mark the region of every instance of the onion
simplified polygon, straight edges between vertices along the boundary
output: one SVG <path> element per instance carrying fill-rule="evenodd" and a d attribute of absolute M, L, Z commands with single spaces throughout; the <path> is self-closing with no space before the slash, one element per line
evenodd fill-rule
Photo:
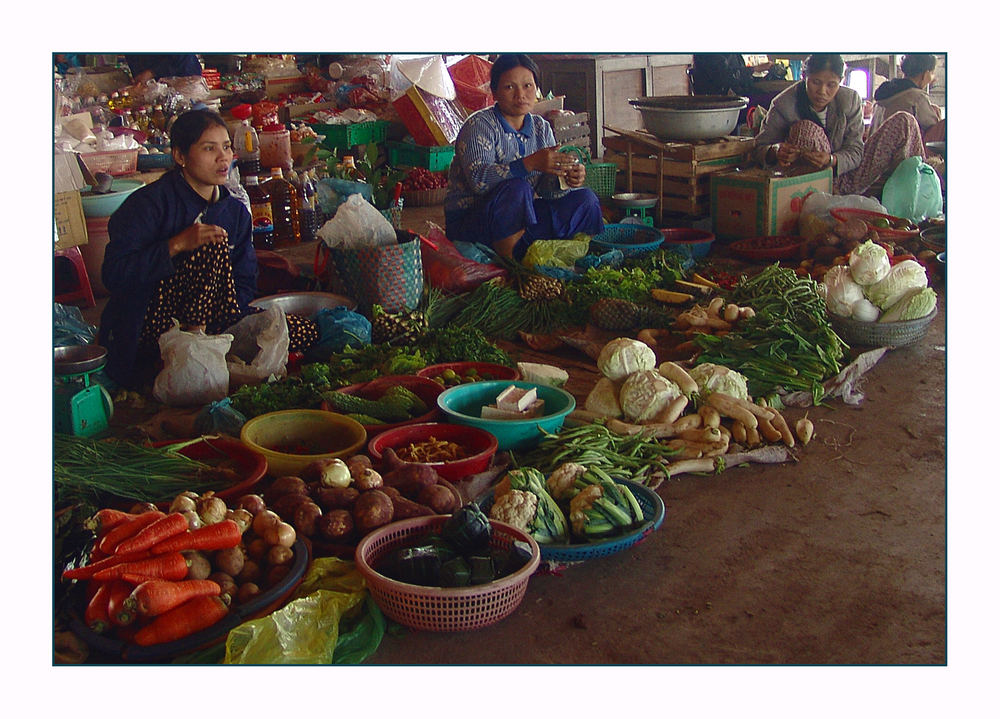
<path fill-rule="evenodd" d="M 261 511 L 267 508 L 262 496 L 258 494 L 247 494 L 240 497 L 236 502 L 236 508 L 245 509 L 255 516 Z"/>
<path fill-rule="evenodd" d="M 169 506 L 168 512 L 179 512 L 196 511 L 197 507 L 194 499 L 187 495 L 182 493 L 177 495 Z"/>
<path fill-rule="evenodd" d="M 200 496 L 196 502 L 197 512 L 204 524 L 209 525 L 223 521 L 229 508 L 221 498 L 215 496 L 213 492 L 209 491 Z"/>
<path fill-rule="evenodd" d="M 239 527 L 242 534 L 250 528 L 254 518 L 253 514 L 249 511 L 239 507 L 238 509 L 228 510 L 224 518 L 234 521 Z"/>
<path fill-rule="evenodd" d="M 294 555 L 293 551 L 288 547 L 278 544 L 273 546 L 272 546 L 267 555 L 267 561 L 271 566 L 286 564 L 290 562 Z"/>
<path fill-rule="evenodd" d="M 187 519 L 189 530 L 195 530 L 201 528 L 204 524 L 197 512 L 192 509 L 183 511 L 180 513 Z"/>
<path fill-rule="evenodd" d="M 265 509 L 257 514 L 254 519 L 252 525 L 252 530 L 262 538 L 268 529 L 282 520 L 277 513 L 270 509 Z"/>
<path fill-rule="evenodd" d="M 279 522 L 267 529 L 263 536 L 266 542 L 271 545 L 281 545 L 289 548 L 295 543 L 296 537 L 296 532 L 293 526 L 283 521 Z"/>

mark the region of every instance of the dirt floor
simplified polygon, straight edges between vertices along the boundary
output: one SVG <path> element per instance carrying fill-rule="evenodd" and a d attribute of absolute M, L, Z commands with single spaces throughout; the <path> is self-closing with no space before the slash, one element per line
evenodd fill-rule
<path fill-rule="evenodd" d="M 864 400 L 857 409 L 839 401 L 807 412 L 817 428 L 814 441 L 797 452 L 797 463 L 736 468 L 714 476 L 681 476 L 658 488 L 668 510 L 662 527 L 625 552 L 568 566 L 553 567 L 532 577 L 520 608 L 498 624 L 471 633 L 404 632 L 387 636 L 368 664 L 382 665 L 858 665 L 941 665 L 946 663 L 946 297 L 941 284 L 939 311 L 926 338 L 916 345 L 889 351 L 861 382 Z M 598 374 L 588 356 L 567 347 L 553 356 L 535 357 L 521 346 L 519 359 L 564 362 L 572 375 L 568 388 L 582 401 Z M 439 218 L 432 212 L 406 211 L 404 223 Z M 311 248 L 299 248 L 296 260 L 311 266 Z M 96 323 L 99 307 L 84 312 Z M 790 420 L 806 411 L 786 410 Z"/>

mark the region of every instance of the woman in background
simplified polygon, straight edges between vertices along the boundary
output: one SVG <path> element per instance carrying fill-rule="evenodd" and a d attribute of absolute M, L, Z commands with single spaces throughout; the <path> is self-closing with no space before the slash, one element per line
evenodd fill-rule
<path fill-rule="evenodd" d="M 881 84 L 874 92 L 875 106 L 868 132 L 873 132 L 889 117 L 896 112 L 902 111 L 907 112 L 915 117 L 922 133 L 925 137 L 941 120 L 941 108 L 930 101 L 928 89 L 935 77 L 936 57 L 932 54 L 908 54 L 903 56 L 900 67 L 904 77 L 889 80 Z"/>
<path fill-rule="evenodd" d="M 600 200 L 591 189 L 584 187 L 586 169 L 574 157 L 558 151 L 551 125 L 541 116 L 531 114 L 538 97 L 538 67 L 526 54 L 500 55 L 491 68 L 490 87 L 496 101 L 495 105 L 472 114 L 461 128 L 455 143 L 455 157 L 450 169 L 448 191 L 445 203 L 446 234 L 452 241 L 488 244 L 500 255 L 521 259 L 532 242 L 539 239 L 567 239 L 578 233 L 594 235 L 603 229 Z"/>
<path fill-rule="evenodd" d="M 839 54 L 812 54 L 803 64 L 803 78 L 774 98 L 755 141 L 754 158 L 764 166 L 788 168 L 797 166 L 812 170 L 832 168 L 834 175 L 834 192 L 838 194 L 861 194 L 877 181 L 890 173 L 901 160 L 913 155 L 925 156 L 917 120 L 906 113 L 895 113 L 865 143 L 861 97 L 852 89 L 842 85 L 846 65 Z"/>

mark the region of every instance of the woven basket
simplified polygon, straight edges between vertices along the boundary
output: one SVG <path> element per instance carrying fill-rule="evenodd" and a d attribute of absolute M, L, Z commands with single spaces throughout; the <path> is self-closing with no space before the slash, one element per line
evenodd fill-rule
<path fill-rule="evenodd" d="M 415 207 L 432 206 L 439 205 L 443 203 L 447 194 L 447 187 L 428 190 L 408 190 L 403 192 L 404 206 Z"/>
<path fill-rule="evenodd" d="M 492 530 L 491 548 L 505 549 L 517 541 L 528 543 L 532 550 L 531 560 L 516 572 L 486 584 L 466 587 L 444 588 L 420 586 L 390 579 L 372 569 L 386 554 L 414 537 L 439 533 L 449 515 L 435 515 L 392 522 L 366 535 L 357 546 L 355 554 L 356 566 L 364 578 L 373 599 L 386 616 L 412 629 L 438 631 L 461 631 L 480 628 L 497 622 L 512 613 L 522 601 L 531 575 L 540 563 L 540 549 L 529 535 L 514 527 L 491 519 Z"/>
<path fill-rule="evenodd" d="M 584 185 L 592 190 L 602 199 L 610 198 L 615 192 L 618 167 L 616 163 L 610 162 L 593 162 L 588 151 L 572 145 L 568 145 L 560 148 L 560 152 L 572 152 L 576 154 L 580 162 L 584 165 L 586 172 Z"/>
<path fill-rule="evenodd" d="M 838 335 L 851 346 L 880 347 L 900 347 L 918 342 L 926 335 L 930 324 L 937 313 L 936 307 L 930 314 L 919 319 L 895 322 L 863 322 L 829 313 L 831 324 Z"/>

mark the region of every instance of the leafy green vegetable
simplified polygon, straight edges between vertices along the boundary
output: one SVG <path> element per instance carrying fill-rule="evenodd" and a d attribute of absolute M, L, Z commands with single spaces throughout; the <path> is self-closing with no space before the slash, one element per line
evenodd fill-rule
<path fill-rule="evenodd" d="M 314 409 L 319 407 L 321 402 L 320 392 L 328 387 L 315 385 L 298 377 L 287 377 L 280 380 L 254 385 L 244 385 L 230 395 L 231 405 L 248 419 L 265 413 L 287 409 Z"/>

